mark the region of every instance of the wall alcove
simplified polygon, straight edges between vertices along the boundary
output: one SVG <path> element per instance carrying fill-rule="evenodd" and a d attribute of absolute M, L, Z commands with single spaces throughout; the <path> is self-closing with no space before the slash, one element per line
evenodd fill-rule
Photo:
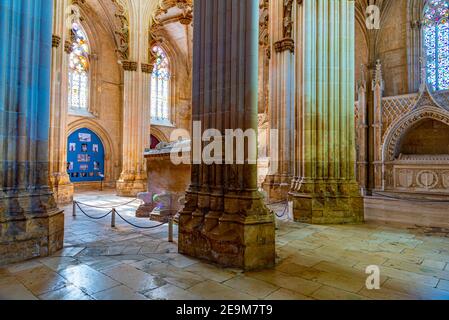
<path fill-rule="evenodd" d="M 439 121 L 432 119 L 424 119 L 414 125 L 405 133 L 398 146 L 398 151 L 399 155 L 449 155 L 449 126 Z"/>
<path fill-rule="evenodd" d="M 97 182 L 103 181 L 105 177 L 105 150 L 103 142 L 97 134 L 91 130 L 86 128 L 75 130 L 68 138 L 67 165 L 67 172 L 72 183 Z"/>

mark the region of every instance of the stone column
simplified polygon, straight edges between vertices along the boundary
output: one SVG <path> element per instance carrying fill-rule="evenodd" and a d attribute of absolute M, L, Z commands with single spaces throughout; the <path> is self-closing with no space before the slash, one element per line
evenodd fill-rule
<path fill-rule="evenodd" d="M 290 0 L 272 0 L 270 3 L 271 33 L 271 41 L 272 51 L 270 63 L 270 131 L 277 130 L 278 134 L 273 136 L 275 140 L 271 141 L 270 148 L 277 148 L 278 152 L 271 152 L 271 155 L 277 154 L 279 159 L 270 159 L 270 171 L 263 185 L 264 190 L 267 192 L 270 199 L 278 200 L 287 199 L 294 173 L 295 145 L 295 57 L 295 43 L 293 39 L 293 18 L 295 11 L 296 1 Z"/>
<path fill-rule="evenodd" d="M 53 30 L 51 77 L 51 94 L 50 117 L 49 161 L 49 174 L 50 186 L 52 187 L 55 199 L 60 204 L 66 204 L 73 201 L 74 187 L 67 173 L 67 142 L 68 86 L 68 60 L 69 56 L 65 51 L 65 44 L 69 39 L 68 11 L 71 0 L 53 0 L 54 15 Z"/>
<path fill-rule="evenodd" d="M 303 33 L 303 70 L 302 101 L 297 119 L 301 129 L 298 138 L 301 143 L 301 151 L 298 158 L 300 168 L 299 179 L 292 185 L 291 196 L 293 203 L 293 213 L 295 220 L 308 223 L 341 223 L 362 222 L 364 213 L 363 202 L 355 176 L 355 163 L 354 78 L 355 71 L 354 62 L 355 45 L 354 40 L 354 1 L 344 0 L 303 0 L 302 4 L 304 26 Z"/>
<path fill-rule="evenodd" d="M 149 102 L 150 91 L 151 67 L 146 63 L 149 58 L 148 48 L 149 46 L 149 29 L 151 18 L 150 13 L 156 9 L 153 6 L 158 3 L 142 0 L 130 0 L 128 5 L 129 15 L 129 53 L 126 60 L 121 62 L 124 72 L 124 83 L 123 94 L 124 98 L 123 109 L 123 143 L 122 152 L 123 156 L 121 176 L 117 182 L 117 191 L 118 195 L 135 197 L 139 192 L 143 192 L 147 190 L 147 181 L 146 160 L 144 156 L 145 149 L 150 146 L 150 100 Z"/>
<path fill-rule="evenodd" d="M 62 248 L 64 232 L 64 215 L 57 207 L 48 182 L 48 163 L 50 103 L 51 56 L 52 46 L 52 19 L 53 9 L 51 0 L 2 0 L 0 4 L 0 81 L 0 264 L 12 263 L 36 257 L 47 256 Z"/>
<path fill-rule="evenodd" d="M 374 74 L 374 78 L 372 84 L 373 95 L 374 111 L 374 120 L 373 124 L 374 138 L 374 160 L 373 164 L 374 170 L 374 190 L 383 190 L 384 188 L 383 160 L 382 153 L 383 118 L 382 117 L 383 111 L 382 100 L 383 96 L 384 84 L 382 73 L 382 67 L 380 61 L 378 60 L 376 65 L 376 69 Z"/>
<path fill-rule="evenodd" d="M 117 181 L 117 195 L 134 197 L 139 193 L 147 190 L 146 160 L 144 156 L 145 149 L 148 145 L 148 137 L 150 118 L 148 110 L 150 108 L 148 98 L 150 90 L 148 73 L 141 71 L 145 68 L 138 68 L 139 63 L 131 61 L 123 61 L 124 77 L 123 132 L 123 169 L 119 181 Z"/>
<path fill-rule="evenodd" d="M 356 113 L 356 124 L 357 140 L 356 138 L 357 146 L 357 179 L 360 187 L 365 195 L 368 187 L 368 172 L 369 168 L 368 149 L 368 113 L 367 115 L 368 109 L 366 99 L 366 83 L 364 75 L 364 67 L 362 64 L 362 78 L 357 85 L 357 89 L 358 99 Z"/>
<path fill-rule="evenodd" d="M 184 254 L 214 262 L 227 267 L 236 267 L 245 269 L 266 268 L 275 265 L 275 228 L 273 215 L 265 206 L 261 195 L 257 189 L 257 164 L 248 162 L 247 157 L 250 148 L 257 149 L 257 142 L 253 141 L 253 145 L 245 144 L 245 164 L 215 164 L 210 165 L 194 163 L 192 170 L 192 183 L 186 195 L 186 206 L 180 213 L 179 224 L 179 251 Z M 203 129 L 216 128 L 223 136 L 226 129 L 254 130 L 257 137 L 258 115 L 257 101 L 258 97 L 258 0 L 196 0 L 194 8 L 193 116 L 193 121 L 201 121 Z M 203 144 L 199 138 L 194 135 L 192 143 L 194 150 Z M 230 152 L 227 147 L 225 152 Z"/>

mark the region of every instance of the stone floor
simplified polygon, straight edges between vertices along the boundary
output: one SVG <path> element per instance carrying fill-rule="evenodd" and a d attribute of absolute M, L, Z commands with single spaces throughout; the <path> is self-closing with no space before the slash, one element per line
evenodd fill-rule
<path fill-rule="evenodd" d="M 171 299 L 179 300 L 214 299 L 415 299 L 449 299 L 449 235 L 442 230 L 422 229 L 401 229 L 372 224 L 336 226 L 317 226 L 294 223 L 283 220 L 278 220 L 277 243 L 278 264 L 274 270 L 244 273 L 238 270 L 224 269 L 177 254 L 176 244 L 167 243 L 167 226 L 149 230 L 139 230 L 126 224 L 118 218 L 116 229 L 110 229 L 110 219 L 91 220 L 79 213 L 76 218 L 72 218 L 72 207 L 66 207 L 66 228 L 65 249 L 53 256 L 0 268 L 0 299 L 84 300 Z M 124 199 L 116 197 L 110 192 L 95 193 L 79 194 L 76 200 L 99 206 L 124 203 Z M 365 268 L 370 265 L 379 265 L 381 272 L 381 290 L 367 290 Z M 138 204 L 134 203 L 117 209 L 126 219 L 143 226 L 149 226 L 157 223 L 132 218 Z M 88 213 L 99 217 L 106 210 L 88 209 Z M 281 213 L 284 209 L 280 206 L 274 209 Z"/>

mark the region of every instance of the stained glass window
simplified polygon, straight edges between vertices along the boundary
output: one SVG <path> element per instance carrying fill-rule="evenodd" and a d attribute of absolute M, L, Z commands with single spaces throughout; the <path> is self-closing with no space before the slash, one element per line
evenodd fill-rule
<path fill-rule="evenodd" d="M 169 80 L 170 82 L 169 63 L 168 59 L 162 48 L 158 46 L 154 46 L 152 49 L 152 53 L 155 58 L 155 62 L 151 80 L 151 118 L 153 123 L 169 123 Z"/>
<path fill-rule="evenodd" d="M 432 91 L 436 91 L 449 89 L 449 0 L 429 0 L 424 10 L 423 28 L 424 32 L 424 41 L 426 56 L 427 82 Z"/>
<path fill-rule="evenodd" d="M 80 25 L 75 22 L 72 26 L 72 50 L 69 59 L 69 108 L 74 109 L 88 109 L 89 66 L 89 54 L 90 52 L 86 34 Z"/>

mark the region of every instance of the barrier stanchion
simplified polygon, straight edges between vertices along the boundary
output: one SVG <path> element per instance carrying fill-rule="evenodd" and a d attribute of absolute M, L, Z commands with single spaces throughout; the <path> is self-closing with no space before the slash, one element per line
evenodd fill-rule
<path fill-rule="evenodd" d="M 73 205 L 72 216 L 75 217 L 76 217 L 76 205 L 77 205 L 76 201 L 73 201 Z"/>
<path fill-rule="evenodd" d="M 111 226 L 112 228 L 116 228 L 116 210 L 114 207 L 112 210 L 111 222 Z"/>
<path fill-rule="evenodd" d="M 169 219 L 168 228 L 168 241 L 172 243 L 174 242 L 173 231 L 173 226 L 174 220 L 173 222 L 173 217 L 172 215 Z"/>
<path fill-rule="evenodd" d="M 169 242 L 174 242 L 174 216 L 170 215 L 170 219 L 166 222 L 157 225 L 151 226 L 139 226 L 128 220 L 118 212 L 116 208 L 127 205 L 139 199 L 134 199 L 134 200 L 124 204 L 114 206 L 109 212 L 101 216 L 94 216 L 87 213 L 81 206 L 85 206 L 90 208 L 99 209 L 104 209 L 108 207 L 90 205 L 83 203 L 75 201 L 73 203 L 73 216 L 76 216 L 77 207 L 80 212 L 90 219 L 99 220 L 103 219 L 111 215 L 111 228 L 116 228 L 116 224 L 117 216 L 126 223 L 136 228 L 149 230 L 158 228 L 164 225 L 168 224 L 169 228 L 169 232 L 168 237 Z"/>

